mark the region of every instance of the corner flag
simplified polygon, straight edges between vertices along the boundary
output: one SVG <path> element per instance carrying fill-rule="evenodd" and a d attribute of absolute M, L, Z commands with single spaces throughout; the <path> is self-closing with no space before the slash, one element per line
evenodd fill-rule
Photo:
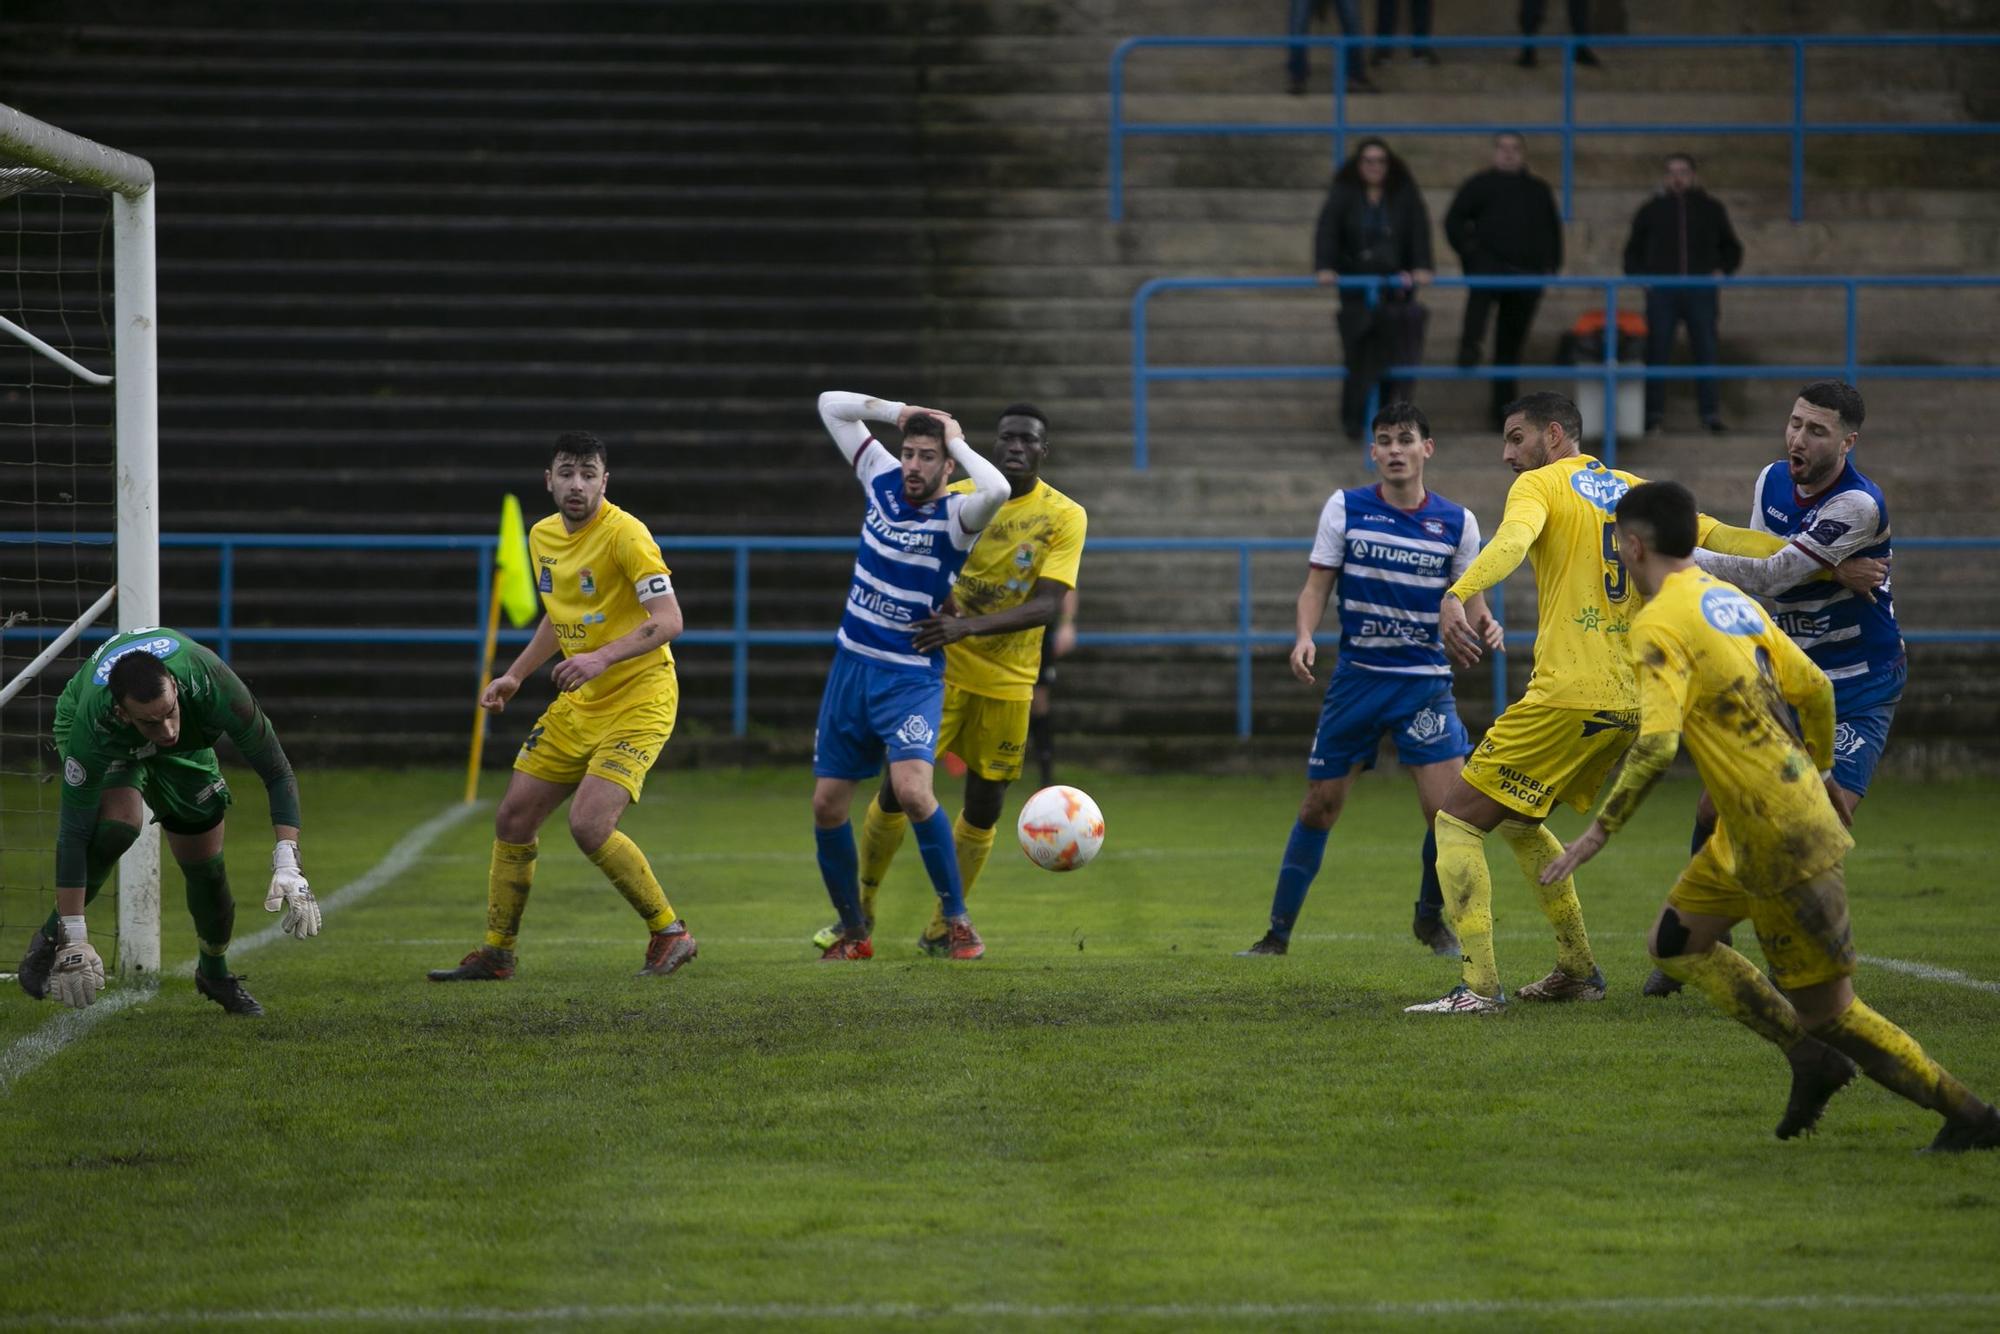
<path fill-rule="evenodd" d="M 535 587 L 521 506 L 516 496 L 509 494 L 504 497 L 496 558 L 498 595 L 509 620 L 516 629 L 525 628 L 537 619 L 540 609 Z"/>

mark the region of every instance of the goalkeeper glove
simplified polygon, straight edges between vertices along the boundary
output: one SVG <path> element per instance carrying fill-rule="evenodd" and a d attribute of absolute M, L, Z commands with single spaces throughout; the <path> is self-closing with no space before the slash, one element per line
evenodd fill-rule
<path fill-rule="evenodd" d="M 105 970 L 101 958 L 84 937 L 81 916 L 74 919 L 64 919 L 63 930 L 64 942 L 58 949 L 50 982 L 51 989 L 59 1000 L 77 1009 L 84 1009 L 93 1003 L 105 984 Z"/>
<path fill-rule="evenodd" d="M 275 846 L 272 858 L 273 872 L 264 906 L 267 912 L 285 911 L 280 926 L 282 931 L 301 939 L 319 934 L 322 918 L 321 910 L 300 867 L 297 844 L 290 840 L 281 840 Z"/>

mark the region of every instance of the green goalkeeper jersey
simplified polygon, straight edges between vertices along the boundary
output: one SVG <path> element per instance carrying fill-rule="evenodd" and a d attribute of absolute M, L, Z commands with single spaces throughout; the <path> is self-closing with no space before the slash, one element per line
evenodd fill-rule
<path fill-rule="evenodd" d="M 62 808 L 57 847 L 57 885 L 83 885 L 87 843 L 95 824 L 102 790 L 158 756 L 210 760 L 215 739 L 226 734 L 267 786 L 272 824 L 296 826 L 301 822 L 296 777 L 269 721 L 241 679 L 213 653 L 183 633 L 163 626 L 117 634 L 100 647 L 71 678 L 57 701 L 53 735 L 62 765 Z M 180 734 L 173 746 L 162 747 L 149 740 L 120 715 L 107 683 L 113 664 L 131 652 L 146 652 L 159 659 L 175 682 L 182 712 Z"/>

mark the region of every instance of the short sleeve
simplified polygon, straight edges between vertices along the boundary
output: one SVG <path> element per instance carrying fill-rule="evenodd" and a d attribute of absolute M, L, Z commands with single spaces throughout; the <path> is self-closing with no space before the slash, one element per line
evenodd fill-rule
<path fill-rule="evenodd" d="M 1087 524 L 1087 513 L 1078 505 L 1066 509 L 1052 528 L 1048 548 L 1038 576 L 1072 587 L 1076 587 Z"/>
<path fill-rule="evenodd" d="M 670 571 L 653 536 L 636 517 L 627 516 L 614 549 L 614 556 L 625 579 L 633 586 L 641 601 L 672 591 L 669 579 Z"/>
<path fill-rule="evenodd" d="M 1327 499 L 1320 516 L 1309 561 L 1312 568 L 1338 571 L 1343 567 L 1345 555 L 1346 520 L 1345 491 L 1336 491 Z"/>
<path fill-rule="evenodd" d="M 1470 510 L 1466 510 L 1463 529 L 1458 547 L 1453 555 L 1450 570 L 1451 581 L 1455 583 L 1464 575 L 1478 555 L 1481 547 L 1481 533 L 1476 517 Z"/>

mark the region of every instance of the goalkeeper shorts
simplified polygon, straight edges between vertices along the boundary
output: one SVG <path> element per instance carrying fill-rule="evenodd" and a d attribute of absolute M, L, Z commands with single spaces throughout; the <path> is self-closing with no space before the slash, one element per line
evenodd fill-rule
<path fill-rule="evenodd" d="M 205 833 L 220 823 L 233 800 L 213 749 L 178 754 L 157 754 L 144 759 L 113 761 L 107 768 L 102 787 L 135 787 L 161 827 L 171 833 L 190 836 Z"/>

